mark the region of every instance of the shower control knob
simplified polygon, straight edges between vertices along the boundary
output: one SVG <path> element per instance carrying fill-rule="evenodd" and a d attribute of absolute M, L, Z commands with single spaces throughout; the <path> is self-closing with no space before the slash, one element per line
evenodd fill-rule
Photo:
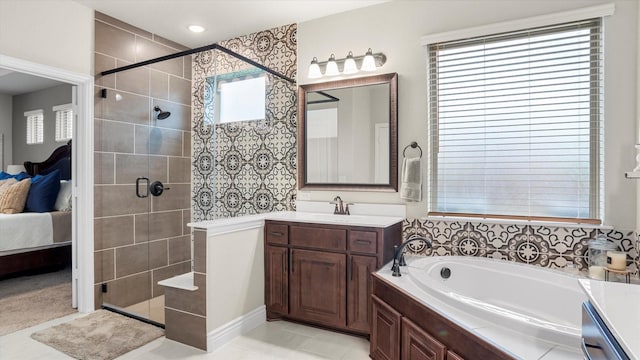
<path fill-rule="evenodd" d="M 163 187 L 165 186 L 159 181 L 155 181 L 149 185 L 149 192 L 154 196 L 159 196 L 165 191 L 163 190 L 168 190 L 171 188 L 167 187 Z"/>

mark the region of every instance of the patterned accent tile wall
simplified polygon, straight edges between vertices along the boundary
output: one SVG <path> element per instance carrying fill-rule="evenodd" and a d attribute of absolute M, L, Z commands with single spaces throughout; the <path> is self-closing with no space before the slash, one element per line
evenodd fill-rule
<path fill-rule="evenodd" d="M 212 125 L 208 120 L 208 104 L 212 101 L 213 91 L 207 79 L 212 76 L 247 69 L 250 65 L 220 51 L 212 50 L 195 55 L 193 59 L 192 117 L 192 184 L 192 219 L 197 221 L 282 210 L 292 209 L 296 185 L 296 120 L 296 85 L 273 75 L 267 75 L 266 102 L 266 120 Z M 291 78 L 296 77 L 296 24 L 276 28 L 221 42 L 220 45 Z"/>
<path fill-rule="evenodd" d="M 486 223 L 478 222 L 432 220 L 420 218 L 418 219 L 405 219 L 403 226 L 403 241 L 416 234 L 432 240 L 433 248 L 428 248 L 424 242 L 417 241 L 407 246 L 408 251 L 414 254 L 428 256 L 466 256 L 487 257 L 552 268 L 563 268 L 572 263 L 578 270 L 586 270 L 588 261 L 588 241 L 602 233 L 622 251 L 627 252 L 627 263 L 632 273 L 637 274 L 638 253 L 634 242 L 638 235 L 633 231 L 610 229 L 600 229 L 592 227 L 565 227 Z"/>

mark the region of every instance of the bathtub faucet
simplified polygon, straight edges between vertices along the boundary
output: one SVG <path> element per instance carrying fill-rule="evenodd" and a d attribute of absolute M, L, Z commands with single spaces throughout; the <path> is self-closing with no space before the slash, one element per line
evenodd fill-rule
<path fill-rule="evenodd" d="M 414 241 L 421 241 L 425 242 L 428 248 L 432 248 L 432 242 L 425 237 L 417 235 L 412 235 L 403 243 L 399 246 L 394 244 L 394 255 L 392 269 L 391 267 L 392 272 L 392 276 L 397 277 L 401 276 L 400 270 L 400 266 L 407 266 L 403 255 L 404 249 L 408 244 Z"/>

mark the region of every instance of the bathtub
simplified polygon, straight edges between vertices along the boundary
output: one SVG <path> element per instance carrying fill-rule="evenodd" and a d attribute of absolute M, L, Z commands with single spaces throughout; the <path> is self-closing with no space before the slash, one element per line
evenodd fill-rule
<path fill-rule="evenodd" d="M 485 258 L 446 256 L 448 257 L 414 257 L 410 260 L 403 277 L 427 294 L 454 308 L 490 323 L 540 339 L 574 348 L 579 347 L 581 335 L 581 304 L 588 299 L 577 282 L 578 276 L 555 270 L 510 262 Z M 431 302 L 436 308 L 438 302 Z"/>

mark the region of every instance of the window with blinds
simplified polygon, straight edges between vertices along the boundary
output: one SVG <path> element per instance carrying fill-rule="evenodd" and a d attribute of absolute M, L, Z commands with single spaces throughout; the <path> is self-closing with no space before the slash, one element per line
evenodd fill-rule
<path fill-rule="evenodd" d="M 437 215 L 448 215 L 519 218 L 598 223 L 600 218 L 603 150 L 603 55 L 601 19 L 593 19 L 534 29 L 428 45 L 430 134 L 429 186 L 429 213 Z"/>
<path fill-rule="evenodd" d="M 42 144 L 44 135 L 43 122 L 43 110 L 34 110 L 23 113 L 26 118 L 26 144 Z"/>
<path fill-rule="evenodd" d="M 72 139 L 73 131 L 73 112 L 71 104 L 66 104 L 53 107 L 53 111 L 55 112 L 56 116 L 55 141 L 60 142 L 66 141 Z"/>

